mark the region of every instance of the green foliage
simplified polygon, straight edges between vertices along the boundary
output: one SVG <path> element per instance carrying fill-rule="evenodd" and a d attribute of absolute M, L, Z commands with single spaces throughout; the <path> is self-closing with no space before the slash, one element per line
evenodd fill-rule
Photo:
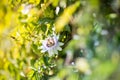
<path fill-rule="evenodd" d="M 119 74 L 120 66 L 120 26 L 120 4 L 119 0 L 8 0 L 1 0 L 0 5 L 0 80 L 120 80 Z M 62 51 L 58 51 L 58 55 L 55 49 L 52 51 L 56 52 L 51 56 L 49 55 L 49 51 L 42 51 L 41 46 L 43 47 L 45 43 L 48 49 L 55 44 L 55 40 L 52 40 L 51 38 L 55 35 L 59 36 L 58 40 L 56 45 L 60 45 L 58 42 L 64 43 L 64 45 L 59 46 L 59 50 L 62 46 Z M 45 40 L 48 42 L 46 43 L 42 41 L 50 37 L 50 39 L 51 40 Z M 56 50 L 58 47 L 55 47 Z"/>

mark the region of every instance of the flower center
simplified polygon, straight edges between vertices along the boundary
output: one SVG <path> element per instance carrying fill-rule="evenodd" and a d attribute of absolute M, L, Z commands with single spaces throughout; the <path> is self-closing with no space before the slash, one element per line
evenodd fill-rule
<path fill-rule="evenodd" d="M 47 38 L 47 44 L 46 45 L 47 47 L 51 47 L 55 45 L 55 42 L 53 38 L 49 38 L 48 40 Z"/>

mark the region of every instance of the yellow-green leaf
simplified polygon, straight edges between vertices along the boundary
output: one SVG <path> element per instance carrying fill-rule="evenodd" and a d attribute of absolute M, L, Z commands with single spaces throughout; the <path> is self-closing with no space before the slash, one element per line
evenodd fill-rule
<path fill-rule="evenodd" d="M 79 5 L 80 5 L 80 1 L 77 1 L 76 3 L 66 8 L 61 16 L 57 19 L 55 23 L 56 31 L 56 32 L 60 32 L 63 28 L 69 21 L 71 19 L 72 15 L 76 10 Z"/>

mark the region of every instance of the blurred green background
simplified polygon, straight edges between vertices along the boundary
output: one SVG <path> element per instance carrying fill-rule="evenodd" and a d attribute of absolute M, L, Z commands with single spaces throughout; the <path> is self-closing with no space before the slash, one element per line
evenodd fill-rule
<path fill-rule="evenodd" d="M 0 3 L 0 80 L 120 80 L 120 0 L 1 0 Z M 59 54 L 55 56 L 51 57 L 43 53 L 42 54 L 38 48 L 41 45 L 40 40 L 52 33 L 52 29 L 54 26 L 56 30 L 56 33 L 60 33 L 60 41 L 64 43 L 63 50 L 59 52 Z"/>

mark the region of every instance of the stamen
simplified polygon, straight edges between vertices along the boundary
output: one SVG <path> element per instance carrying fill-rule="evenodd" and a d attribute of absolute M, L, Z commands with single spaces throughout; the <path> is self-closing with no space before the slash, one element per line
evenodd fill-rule
<path fill-rule="evenodd" d="M 47 42 L 46 46 L 48 47 L 51 47 L 55 45 L 55 42 L 53 38 L 49 38 L 48 37 Z"/>

